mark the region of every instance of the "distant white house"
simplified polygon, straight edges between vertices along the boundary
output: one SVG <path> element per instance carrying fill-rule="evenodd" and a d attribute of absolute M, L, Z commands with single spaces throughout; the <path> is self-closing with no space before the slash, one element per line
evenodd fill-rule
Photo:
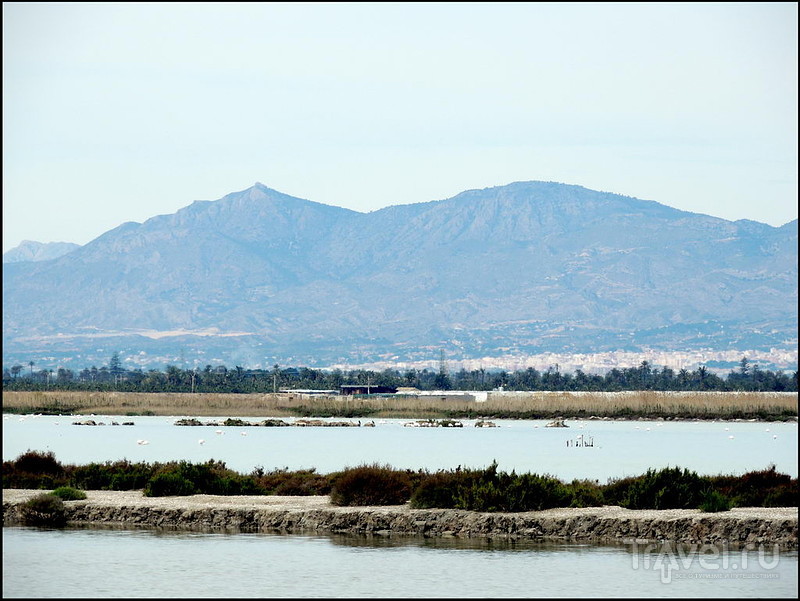
<path fill-rule="evenodd" d="M 489 392 L 485 391 L 464 391 L 450 390 L 444 391 L 440 390 L 426 391 L 411 387 L 402 387 L 398 389 L 396 394 L 406 396 L 410 395 L 421 396 L 436 396 L 441 397 L 446 400 L 463 400 L 479 402 L 483 402 L 487 401 Z"/>

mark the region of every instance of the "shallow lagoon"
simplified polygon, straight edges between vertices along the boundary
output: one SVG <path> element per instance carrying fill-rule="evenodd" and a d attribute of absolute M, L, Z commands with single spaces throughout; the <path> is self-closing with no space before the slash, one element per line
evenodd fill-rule
<path fill-rule="evenodd" d="M 3 597 L 245 598 L 249 597 L 298 598 L 493 598 L 676 597 L 772 597 L 797 598 L 798 561 L 796 552 L 746 551 L 704 547 L 678 549 L 672 546 L 601 545 L 443 539 L 412 537 L 305 536 L 268 534 L 212 534 L 139 530 L 90 529 L 40 530 L 29 528 L 3 528 Z"/>
<path fill-rule="evenodd" d="M 404 427 L 413 420 L 375 420 L 376 427 L 294 427 L 174 426 L 177 417 L 146 417 L 92 416 L 93 420 L 104 423 L 134 421 L 134 426 L 85 426 L 71 425 L 89 416 L 3 416 L 3 460 L 11 460 L 27 450 L 52 451 L 60 462 L 77 464 L 122 459 L 147 462 L 177 460 L 200 462 L 212 459 L 224 461 L 228 467 L 245 474 L 260 466 L 267 470 L 314 468 L 321 474 L 366 463 L 387 464 L 397 468 L 438 470 L 461 467 L 485 467 L 495 459 L 502 471 L 548 473 L 566 481 L 576 478 L 596 479 L 605 482 L 608 478 L 642 474 L 648 469 L 679 465 L 705 475 L 738 474 L 775 465 L 778 471 L 798 477 L 798 427 L 796 422 L 642 421 L 567 420 L 568 428 L 546 428 L 547 420 L 495 420 L 496 428 L 477 428 L 474 420 L 462 420 L 464 428 L 432 428 Z M 255 424 L 264 418 L 242 418 Z M 216 418 L 201 418 L 204 423 Z"/>
<path fill-rule="evenodd" d="M 797 598 L 798 553 L 768 549 L 745 552 L 711 547 L 691 549 L 680 554 L 677 547 L 432 539 L 409 537 L 306 536 L 267 534 L 217 534 L 115 529 L 43 530 L 17 527 L 3 529 L 3 597 L 162 597 L 427 598 L 718 597 Z M 3 422 L 3 460 L 12 459 L 28 449 L 53 452 L 63 464 L 124 459 L 149 462 L 182 459 L 195 462 L 216 459 L 245 474 L 256 467 L 297 469 L 315 467 L 321 474 L 364 463 L 385 463 L 399 468 L 430 469 L 488 466 L 495 459 L 503 471 L 550 473 L 564 480 L 579 478 L 605 479 L 643 473 L 649 468 L 680 465 L 704 474 L 741 473 L 773 465 L 797 478 L 797 423 L 568 420 L 569 428 L 545 428 L 546 421 L 496 420 L 497 428 L 476 428 L 473 421 L 463 419 L 464 428 L 405 428 L 409 420 L 376 420 L 376 427 L 276 427 L 174 426 L 175 418 L 93 416 L 96 422 L 133 421 L 135 426 L 72 426 L 90 416 L 4 416 Z"/>

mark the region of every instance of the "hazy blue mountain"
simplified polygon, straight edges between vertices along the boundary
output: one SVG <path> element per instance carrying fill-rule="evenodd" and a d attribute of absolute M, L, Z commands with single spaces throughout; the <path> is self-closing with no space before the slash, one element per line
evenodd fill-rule
<path fill-rule="evenodd" d="M 8 263 L 30 261 L 47 261 L 64 255 L 79 247 L 79 245 L 72 243 L 63 242 L 43 243 L 29 240 L 25 240 L 16 247 L 4 253 L 2 260 L 3 263 Z"/>
<path fill-rule="evenodd" d="M 591 352 L 616 349 L 767 348 L 797 337 L 797 220 L 778 228 L 751 221 L 735 221 L 680 211 L 658 203 L 551 182 L 519 182 L 505 186 L 464 192 L 447 200 L 394 206 L 365 214 L 288 196 L 259 184 L 216 201 L 197 201 L 174 214 L 121 225 L 82 247 L 46 263 L 4 265 L 3 340 L 5 357 L 68 348 L 85 363 L 94 351 L 102 364 L 113 350 L 166 357 L 182 352 L 194 359 L 267 365 L 276 360 L 321 366 L 339 360 L 432 358 L 445 348 L 449 357 L 476 357 L 511 352 Z M 195 332 L 180 336 L 163 336 L 163 332 Z"/>

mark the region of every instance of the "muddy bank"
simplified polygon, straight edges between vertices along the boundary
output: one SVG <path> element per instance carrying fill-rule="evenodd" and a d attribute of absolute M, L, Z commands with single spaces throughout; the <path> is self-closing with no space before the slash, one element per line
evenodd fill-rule
<path fill-rule="evenodd" d="M 344 508 L 331 505 L 328 497 L 223 496 L 201 495 L 153 498 L 143 497 L 140 491 L 89 491 L 87 500 L 66 502 L 68 522 L 73 525 L 112 525 L 209 531 L 312 533 L 358 533 L 378 535 L 406 535 L 584 541 L 595 542 L 670 541 L 701 544 L 712 543 L 735 545 L 776 544 L 788 549 L 798 549 L 798 508 L 736 508 L 728 512 L 703 513 L 698 510 L 629 510 L 618 507 L 563 509 L 517 513 L 486 513 L 444 509 L 411 509 L 406 506 Z M 18 525 L 18 505 L 42 491 L 5 489 L 3 493 L 3 525 Z"/>

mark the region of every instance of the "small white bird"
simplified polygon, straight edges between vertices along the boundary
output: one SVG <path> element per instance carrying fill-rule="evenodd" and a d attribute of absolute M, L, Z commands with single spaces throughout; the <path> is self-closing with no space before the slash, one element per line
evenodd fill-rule
<path fill-rule="evenodd" d="M 734 437 L 735 436 L 731 435 L 727 438 L 732 439 L 734 439 Z"/>
<path fill-rule="evenodd" d="M 200 439 L 199 438 L 198 443 L 201 445 L 205 444 L 206 441 L 204 439 Z"/>
<path fill-rule="evenodd" d="M 248 434 L 247 432 L 243 431 L 240 434 L 243 436 L 247 436 Z"/>
<path fill-rule="evenodd" d="M 222 435 L 223 433 L 223 431 L 221 430 L 217 430 L 214 432 L 218 435 Z"/>

